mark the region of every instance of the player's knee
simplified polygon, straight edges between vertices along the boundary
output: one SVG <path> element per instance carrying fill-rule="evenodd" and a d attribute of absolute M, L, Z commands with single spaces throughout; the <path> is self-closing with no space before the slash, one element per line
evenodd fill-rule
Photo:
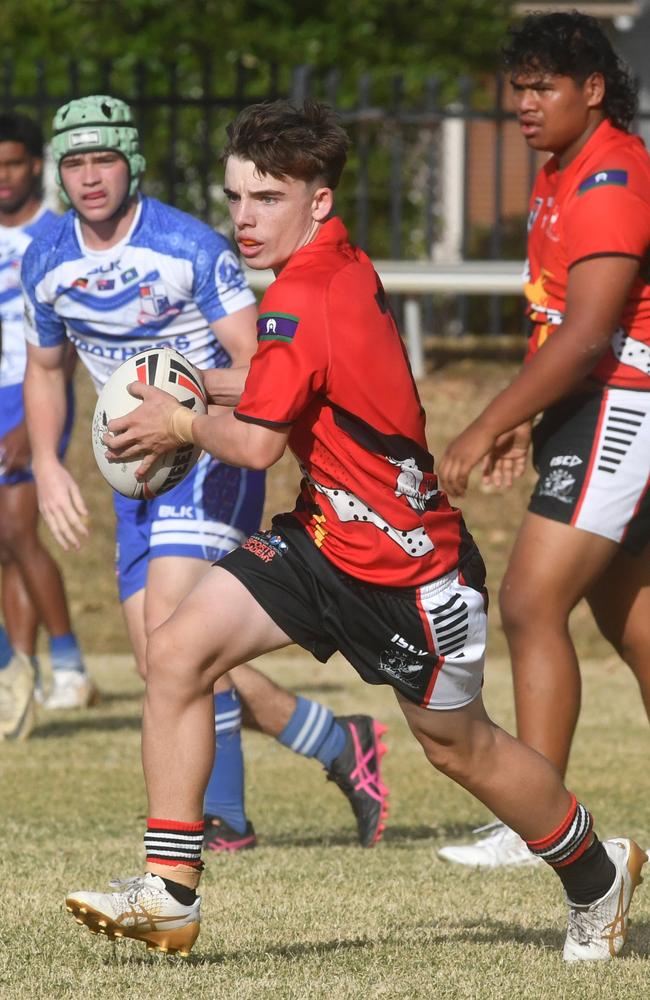
<path fill-rule="evenodd" d="M 461 785 L 467 785 L 476 771 L 488 750 L 484 744 L 485 740 L 470 730 L 455 738 L 438 738 L 416 733 L 425 755 L 434 768 Z"/>
<path fill-rule="evenodd" d="M 617 631 L 605 636 L 609 641 L 623 661 L 635 671 L 643 671 L 644 664 L 647 672 L 650 646 L 650 622 L 629 624 L 621 631 Z"/>
<path fill-rule="evenodd" d="M 7 562 L 14 561 L 18 553 L 21 546 L 28 541 L 13 518 L 9 518 L 0 519 L 0 561 L 3 565 Z"/>
<path fill-rule="evenodd" d="M 526 587 L 506 575 L 503 580 L 499 592 L 499 605 L 502 625 L 507 635 L 514 635 L 528 628 L 539 619 L 540 604 L 539 599 Z"/>
<path fill-rule="evenodd" d="M 6 567 L 10 565 L 15 561 L 11 549 L 8 547 L 0 540 L 0 567 Z"/>
<path fill-rule="evenodd" d="M 174 684 L 181 685 L 186 669 L 186 660 L 175 652 L 177 646 L 171 639 L 167 626 L 163 624 L 153 630 L 147 638 L 146 659 L 145 667 L 147 684 L 149 686 L 168 687 L 173 688 Z"/>
<path fill-rule="evenodd" d="M 430 741 L 422 747 L 428 760 L 436 770 L 458 783 L 464 784 L 471 773 L 471 763 L 472 755 L 468 748 L 459 743 L 445 743 Z"/>
<path fill-rule="evenodd" d="M 159 691 L 172 691 L 175 697 L 190 698 L 211 688 L 211 682 L 207 676 L 206 666 L 200 658 L 192 653 L 191 645 L 180 642 L 174 628 L 167 622 L 154 629 L 147 638 L 146 665 L 146 681 L 148 688 L 154 687 Z"/>

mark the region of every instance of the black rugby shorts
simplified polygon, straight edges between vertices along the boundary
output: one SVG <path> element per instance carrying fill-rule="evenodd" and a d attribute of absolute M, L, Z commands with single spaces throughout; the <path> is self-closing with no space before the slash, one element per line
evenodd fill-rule
<path fill-rule="evenodd" d="M 605 389 L 572 396 L 549 408 L 533 431 L 533 463 L 540 476 L 528 506 L 531 512 L 616 541 L 632 554 L 640 554 L 650 540 L 650 393 L 619 389 Z"/>
<path fill-rule="evenodd" d="M 366 584 L 338 570 L 320 552 L 297 519 L 287 514 L 274 518 L 272 530 L 255 532 L 244 544 L 221 559 L 217 565 L 236 576 L 266 612 L 290 638 L 324 663 L 338 649 L 368 684 L 388 684 L 422 707 L 436 709 L 456 709 L 470 703 L 481 691 L 485 651 L 487 594 L 485 588 L 485 568 L 479 550 L 473 547 L 461 566 L 445 576 L 418 587 L 392 588 Z"/>

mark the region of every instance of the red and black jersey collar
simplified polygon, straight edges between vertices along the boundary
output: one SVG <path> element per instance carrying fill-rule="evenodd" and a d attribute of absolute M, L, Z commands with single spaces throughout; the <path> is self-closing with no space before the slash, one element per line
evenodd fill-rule
<path fill-rule="evenodd" d="M 283 270 L 285 273 L 294 263 L 298 264 L 307 254 L 318 253 L 325 250 L 332 249 L 350 247 L 349 235 L 345 226 L 339 217 L 335 216 L 322 223 L 314 240 L 297 250 L 289 259 Z"/>
<path fill-rule="evenodd" d="M 548 179 L 557 181 L 557 174 L 561 178 L 563 183 L 579 174 L 585 165 L 594 154 L 605 150 L 612 142 L 620 149 L 621 137 L 627 137 L 631 143 L 638 142 L 638 137 L 613 126 L 608 119 L 604 119 L 592 134 L 572 162 L 563 170 L 559 169 L 556 156 L 552 155 L 543 167 Z"/>

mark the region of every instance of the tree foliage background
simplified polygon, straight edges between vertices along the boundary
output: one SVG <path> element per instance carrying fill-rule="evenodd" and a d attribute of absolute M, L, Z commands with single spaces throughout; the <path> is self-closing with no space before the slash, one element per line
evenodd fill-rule
<path fill-rule="evenodd" d="M 421 111 L 431 106 L 432 92 L 440 105 L 456 98 L 461 76 L 485 77 L 495 71 L 511 5 L 501 0 L 324 0 L 318 5 L 297 0 L 93 0 L 2 0 L 0 7 L 0 50 L 4 58 L 4 103 L 37 115 L 48 130 L 54 108 L 71 97 L 89 93 L 112 93 L 131 101 L 137 114 L 148 164 L 145 189 L 224 228 L 227 213 L 220 197 L 218 159 L 226 123 L 240 106 L 261 99 L 295 93 L 297 67 L 311 66 L 310 89 L 315 96 L 329 99 L 342 113 L 353 140 L 352 156 L 339 195 L 339 206 L 356 236 L 375 256 L 413 256 L 428 255 L 431 240 L 422 221 L 432 215 L 423 205 L 433 182 L 425 169 L 432 126 L 396 124 L 397 109 Z M 397 170 L 401 175 L 400 218 L 396 220 L 390 192 Z M 359 150 L 364 145 L 368 153 L 364 179 Z M 359 186 L 364 185 L 365 207 L 360 207 Z M 357 232 L 354 226 L 365 211 L 366 220 Z M 402 147 L 396 167 L 396 144 Z"/>
<path fill-rule="evenodd" d="M 308 63 L 318 68 L 344 67 L 353 74 L 373 69 L 380 75 L 399 70 L 415 83 L 432 71 L 448 78 L 463 72 L 484 72 L 496 66 L 499 44 L 508 18 L 509 4 L 498 0 L 323 0 L 319 5 L 297 0 L 134 0 L 4 0 L 0 8 L 0 37 L 5 56 L 30 66 L 55 54 L 92 60 L 117 59 L 126 66 L 142 58 L 153 73 L 174 61 L 180 64 L 204 56 L 226 65 L 243 61 L 278 61 L 285 64 Z"/>

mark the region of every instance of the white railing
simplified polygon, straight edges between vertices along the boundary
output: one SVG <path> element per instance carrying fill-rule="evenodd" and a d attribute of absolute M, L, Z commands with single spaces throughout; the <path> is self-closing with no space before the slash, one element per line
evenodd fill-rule
<path fill-rule="evenodd" d="M 428 294 L 509 295 L 521 294 L 523 289 L 523 263 L 519 261 L 467 261 L 451 264 L 384 260 L 379 260 L 373 262 L 386 291 L 404 295 L 404 333 L 414 377 L 421 378 L 425 372 L 420 296 Z M 264 290 L 273 280 L 272 271 L 257 271 L 247 268 L 246 274 L 251 287 L 256 290 Z"/>

